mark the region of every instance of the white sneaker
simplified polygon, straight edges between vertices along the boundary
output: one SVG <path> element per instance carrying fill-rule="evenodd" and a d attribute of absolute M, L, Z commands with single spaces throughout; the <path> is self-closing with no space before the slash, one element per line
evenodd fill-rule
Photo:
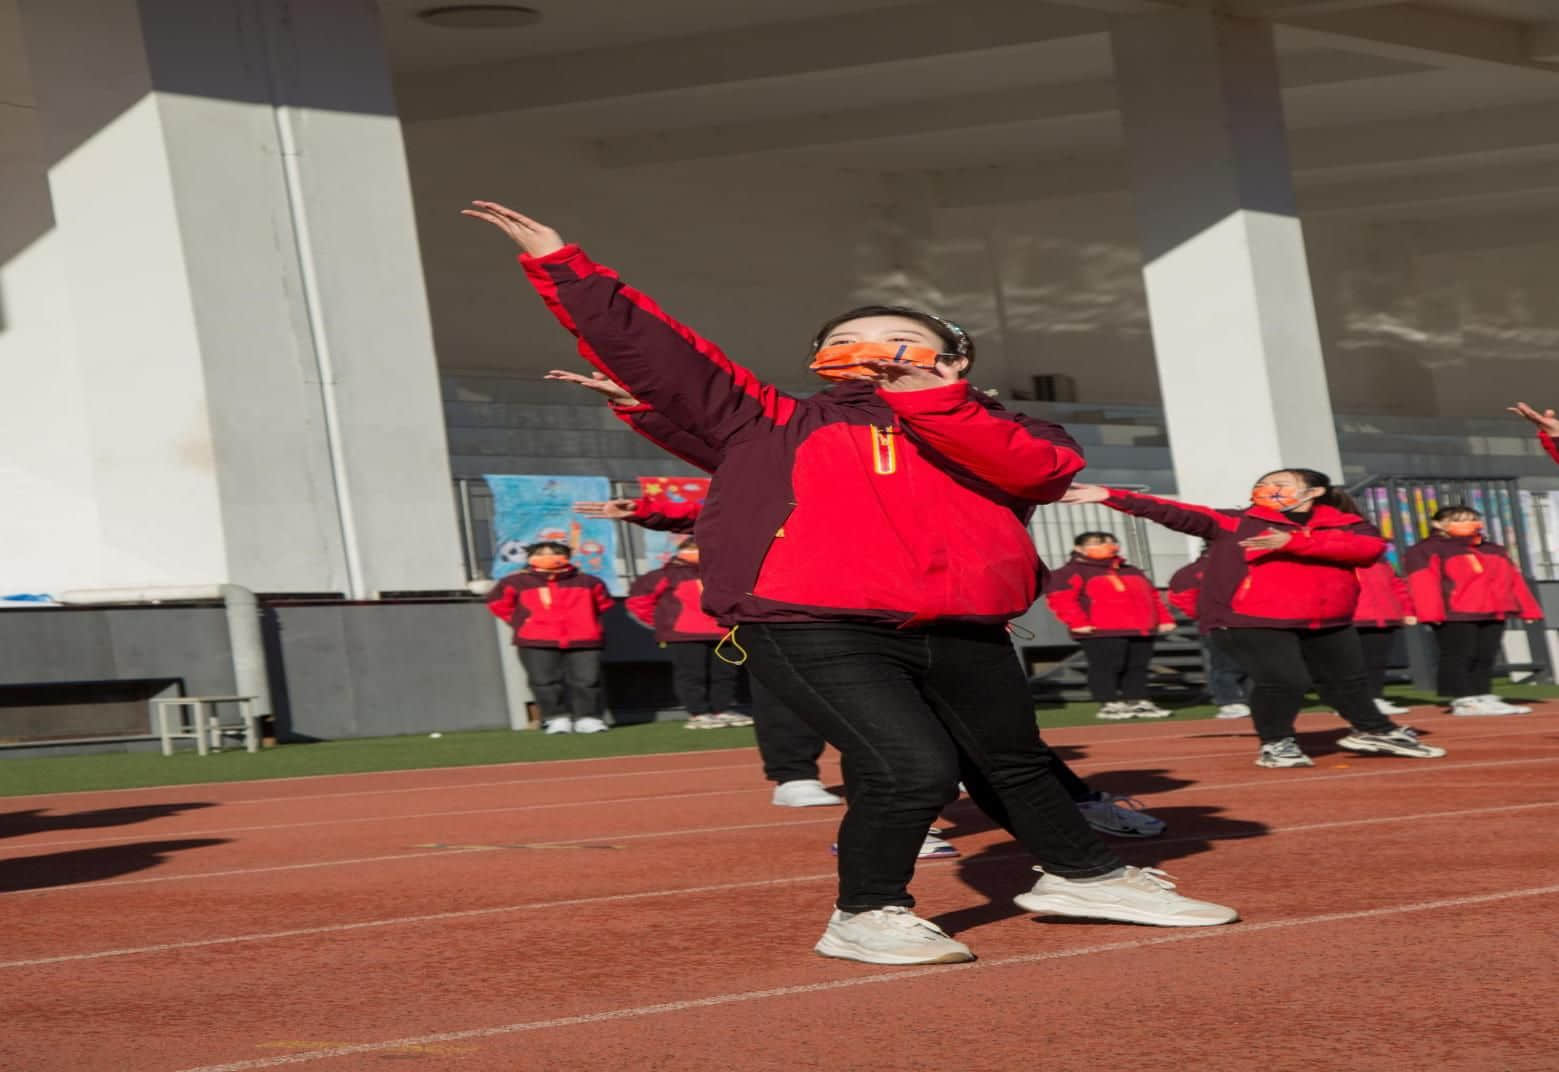
<path fill-rule="evenodd" d="M 1487 694 L 1479 698 L 1501 714 L 1531 714 L 1532 708 L 1527 706 L 1512 704 L 1492 694 Z"/>
<path fill-rule="evenodd" d="M 1250 707 L 1242 702 L 1220 706 L 1215 717 L 1219 719 L 1228 720 L 1250 717 L 1251 713 Z"/>
<path fill-rule="evenodd" d="M 1130 708 L 1134 717 L 1148 719 L 1160 719 L 1172 717 L 1173 712 L 1158 706 L 1149 700 L 1140 700 L 1130 704 Z"/>
<path fill-rule="evenodd" d="M 1266 768 L 1281 768 L 1310 767 L 1314 766 L 1313 762 L 1300 748 L 1295 740 L 1290 737 L 1267 743 L 1261 745 L 1255 765 Z"/>
<path fill-rule="evenodd" d="M 1136 714 L 1130 705 L 1122 702 L 1111 702 L 1101 705 L 1096 717 L 1101 720 L 1130 720 Z"/>
<path fill-rule="evenodd" d="M 972 951 L 965 945 L 953 939 L 933 923 L 919 918 L 906 908 L 894 906 L 857 913 L 834 912 L 823 935 L 814 947 L 816 952 L 825 956 L 879 964 L 903 965 L 965 962 L 975 959 Z"/>
<path fill-rule="evenodd" d="M 556 717 L 546 721 L 544 725 L 544 733 L 548 735 L 561 734 L 568 734 L 574 732 L 574 725 L 572 719 L 568 717 Z"/>
<path fill-rule="evenodd" d="M 842 798 L 828 791 L 820 780 L 813 779 L 793 780 L 778 784 L 773 791 L 771 803 L 776 806 L 800 808 L 805 807 L 839 805 L 844 803 Z"/>
<path fill-rule="evenodd" d="M 1084 819 L 1094 829 L 1113 836 L 1137 838 L 1153 837 L 1163 833 L 1167 826 L 1163 821 L 1141 810 L 1141 803 L 1134 798 L 1101 793 L 1098 800 L 1078 802 L 1077 806 Z"/>
<path fill-rule="evenodd" d="M 1506 710 L 1504 705 L 1497 701 L 1491 702 L 1491 698 L 1486 696 L 1468 696 L 1454 699 L 1451 704 L 1451 712 L 1452 716 L 1471 717 L 1494 716 L 1517 713 L 1511 710 Z"/>
<path fill-rule="evenodd" d="M 1238 919 L 1238 912 L 1230 907 L 1190 899 L 1174 892 L 1174 883 L 1159 869 L 1127 866 L 1116 876 L 1089 880 L 1071 880 L 1042 872 L 1032 891 L 1013 898 L 1018 907 L 1035 913 L 1110 920 L 1159 926 L 1209 926 L 1230 923 Z"/>
<path fill-rule="evenodd" d="M 1407 727 L 1399 727 L 1387 733 L 1368 733 L 1354 732 L 1337 740 L 1338 746 L 1351 751 L 1368 754 L 1386 754 L 1419 758 L 1440 758 L 1447 754 L 1445 749 L 1425 744 L 1419 740 L 1415 731 Z"/>
<path fill-rule="evenodd" d="M 708 716 L 721 728 L 727 728 L 753 726 L 754 720 L 747 716 L 732 712 L 721 712 Z"/>
<path fill-rule="evenodd" d="M 1410 713 L 1410 709 L 1396 704 L 1383 698 L 1376 698 L 1373 702 L 1378 712 L 1384 715 L 1391 716 L 1402 715 Z"/>
<path fill-rule="evenodd" d="M 689 730 L 701 730 L 725 728 L 725 724 L 719 721 L 716 716 L 708 714 L 690 715 L 684 724 L 683 728 Z"/>
<path fill-rule="evenodd" d="M 573 724 L 573 732 L 581 734 L 590 734 L 604 732 L 609 728 L 606 722 L 600 718 L 587 716 L 576 719 Z"/>
<path fill-rule="evenodd" d="M 939 832 L 933 829 L 926 837 L 917 855 L 918 859 L 943 858 L 957 857 L 961 855 L 957 847 L 939 836 Z"/>

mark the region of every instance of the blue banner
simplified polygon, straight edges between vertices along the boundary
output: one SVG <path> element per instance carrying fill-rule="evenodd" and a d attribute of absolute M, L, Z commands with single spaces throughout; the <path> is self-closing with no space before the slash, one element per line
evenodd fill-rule
<path fill-rule="evenodd" d="M 558 540 L 574 548 L 573 560 L 580 570 L 601 577 L 614 595 L 624 595 L 626 590 L 617 569 L 617 531 L 615 521 L 577 516 L 571 507 L 575 501 L 605 501 L 612 498 L 610 483 L 606 477 L 489 475 L 484 477 L 494 499 L 492 578 L 497 579 L 525 566 L 524 546 L 543 539 Z"/>

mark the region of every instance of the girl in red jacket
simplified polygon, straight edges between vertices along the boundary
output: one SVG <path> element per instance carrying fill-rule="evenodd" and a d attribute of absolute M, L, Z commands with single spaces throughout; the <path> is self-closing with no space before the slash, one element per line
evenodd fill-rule
<path fill-rule="evenodd" d="M 1417 622 L 1406 582 L 1400 577 L 1390 563 L 1382 559 L 1355 571 L 1361 589 L 1354 619 L 1364 657 L 1367 684 L 1376 707 L 1384 716 L 1407 714 L 1408 709 L 1391 703 L 1383 697 L 1385 679 L 1396 640 L 1401 628 Z"/>
<path fill-rule="evenodd" d="M 522 249 L 521 266 L 559 321 L 579 338 L 581 356 L 715 455 L 713 482 L 697 527 L 703 548 L 704 605 L 721 624 L 737 626 L 750 671 L 840 750 L 852 790 L 838 836 L 839 888 L 835 909 L 814 949 L 823 955 L 893 965 L 971 960 L 970 949 L 915 913 L 908 887 L 926 831 L 956 793 L 962 764 L 985 775 L 1019 840 L 1044 867 L 1038 883 L 1014 900 L 1029 911 L 1173 926 L 1224 924 L 1238 918 L 1231 908 L 1185 899 L 1153 871 L 1127 866 L 1094 835 L 1054 773 L 1053 754 L 1036 732 L 1032 697 L 1004 627 L 1035 600 L 1043 571 L 1027 524 L 1035 505 L 1056 500 L 1084 463 L 1078 445 L 1061 428 L 1005 409 L 966 384 L 974 343 L 962 329 L 925 311 L 866 306 L 835 316 L 813 335 L 809 367 L 834 385 L 802 398 L 764 382 L 547 226 L 493 202 L 477 202 L 465 212 L 501 230 Z"/>
<path fill-rule="evenodd" d="M 629 614 L 654 632 L 655 639 L 671 655 L 674 691 L 689 714 L 686 729 L 713 729 L 751 725 L 752 720 L 729 711 L 735 700 L 740 669 L 715 655 L 715 647 L 727 631 L 701 609 L 702 582 L 699 573 L 699 549 L 691 537 L 680 544 L 676 556 L 659 569 L 648 572 L 634 581 L 626 601 Z"/>
<path fill-rule="evenodd" d="M 1469 506 L 1455 505 L 1439 509 L 1431 520 L 1432 536 L 1409 549 L 1404 559 L 1417 618 L 1433 627 L 1439 655 L 1438 692 L 1450 703 L 1453 715 L 1472 716 L 1530 713 L 1530 708 L 1505 703 L 1491 692 L 1491 678 L 1507 619 L 1518 617 L 1528 621 L 1541 621 L 1543 612 L 1503 547 L 1486 541 L 1481 515 Z"/>
<path fill-rule="evenodd" d="M 1202 629 L 1221 631 L 1219 640 L 1252 678 L 1251 714 L 1262 743 L 1255 763 L 1263 767 L 1314 766 L 1295 741 L 1294 726 L 1313 677 L 1354 730 L 1337 743 L 1352 751 L 1429 758 L 1445 755 L 1444 750 L 1421 743 L 1410 729 L 1397 726 L 1375 708 L 1366 681 L 1361 646 L 1352 622 L 1360 591 L 1355 569 L 1372 564 L 1385 551 L 1386 543 L 1323 474 L 1306 468 L 1271 471 L 1256 480 L 1248 510 L 1235 513 L 1108 488 L 1075 484 L 1064 502 L 1099 502 L 1211 542 L 1199 606 Z"/>
<path fill-rule="evenodd" d="M 606 730 L 601 682 L 601 650 L 604 644 L 601 615 L 614 604 L 602 579 L 579 571 L 571 562 L 571 548 L 560 542 L 544 541 L 526 546 L 527 567 L 501 578 L 488 595 L 488 606 L 493 614 L 514 627 L 514 642 L 547 733 L 596 733 Z"/>
<path fill-rule="evenodd" d="M 1094 700 L 1102 704 L 1096 716 L 1104 720 L 1169 717 L 1171 713 L 1147 700 L 1147 680 L 1156 634 L 1172 632 L 1175 627 L 1170 612 L 1146 575 L 1121 559 L 1119 539 L 1107 532 L 1086 532 L 1076 536 L 1071 561 L 1052 574 L 1046 588 L 1046 601 L 1052 612 L 1070 630 L 1086 655 L 1089 688 Z"/>

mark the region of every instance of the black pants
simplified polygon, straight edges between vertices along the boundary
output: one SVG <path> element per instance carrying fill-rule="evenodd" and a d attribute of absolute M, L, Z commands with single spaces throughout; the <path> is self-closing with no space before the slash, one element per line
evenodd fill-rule
<path fill-rule="evenodd" d="M 673 685 L 677 698 L 691 716 L 727 712 L 735 702 L 738 677 L 742 669 L 715 656 L 716 641 L 672 642 L 666 645 L 673 667 Z"/>
<path fill-rule="evenodd" d="M 1367 686 L 1372 697 L 1381 697 L 1383 690 L 1398 631 L 1396 628 L 1358 628 L 1364 660 Z"/>
<path fill-rule="evenodd" d="M 1448 699 L 1489 694 L 1492 690 L 1492 675 L 1505 629 L 1505 622 L 1497 620 L 1447 622 L 1435 627 L 1434 631 L 1438 652 L 1437 684 L 1440 695 Z"/>
<path fill-rule="evenodd" d="M 543 720 L 559 717 L 600 717 L 604 711 L 601 681 L 601 652 L 600 648 L 568 649 L 517 647 L 519 658 L 526 672 L 530 688 Z"/>
<path fill-rule="evenodd" d="M 1202 636 L 1202 642 L 1207 689 L 1212 702 L 1219 707 L 1247 703 L 1249 684 L 1247 675 L 1234 656 L 1227 651 L 1223 635 L 1228 630 L 1215 630 Z"/>
<path fill-rule="evenodd" d="M 1351 625 L 1321 630 L 1266 628 L 1239 628 L 1220 631 L 1219 641 L 1245 670 L 1252 682 L 1250 701 L 1254 725 L 1263 744 L 1294 736 L 1295 721 L 1313 680 L 1325 701 L 1330 702 L 1344 719 L 1361 732 L 1388 732 L 1396 726 L 1376 709 L 1366 679 L 1362 648 L 1356 631 Z"/>
<path fill-rule="evenodd" d="M 924 836 L 944 805 L 954 799 L 965 764 L 983 774 L 1018 839 L 1048 871 L 1066 877 L 1094 877 L 1119 869 L 1121 862 L 1091 831 L 1055 774 L 1055 756 L 1039 737 L 1028 683 L 1002 627 L 942 627 L 911 631 L 873 623 L 837 623 L 742 626 L 751 672 L 841 752 L 847 774 L 849 805 L 838 834 L 839 908 L 851 912 L 915 903 L 907 890 Z"/>
<path fill-rule="evenodd" d="M 779 784 L 790 781 L 819 779 L 819 771 L 817 761 L 825 747 L 824 738 L 800 718 L 753 674 L 749 678 L 753 702 L 752 713 L 758 746 L 766 779 Z"/>
<path fill-rule="evenodd" d="M 1088 686 L 1093 699 L 1098 702 L 1107 703 L 1122 700 L 1142 700 L 1147 698 L 1147 678 L 1155 643 L 1152 637 L 1100 636 L 1083 635 L 1076 637 L 1086 657 Z"/>

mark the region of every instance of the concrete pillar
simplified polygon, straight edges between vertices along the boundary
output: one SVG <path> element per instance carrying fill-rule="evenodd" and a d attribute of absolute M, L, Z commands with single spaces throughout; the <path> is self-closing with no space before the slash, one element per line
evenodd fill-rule
<path fill-rule="evenodd" d="M 405 158 L 372 0 L 22 0 L 21 15 L 72 326 L 80 403 L 86 414 L 101 574 L 71 584 L 235 583 L 261 591 L 339 591 L 362 597 L 387 589 L 453 588 L 463 584 L 436 370 Z M 45 406 L 41 367 L 34 391 L 8 405 Z"/>
<path fill-rule="evenodd" d="M 1111 22 L 1112 48 L 1131 171 L 1158 370 L 1179 492 L 1187 500 L 1230 506 L 1245 501 L 1254 476 L 1285 465 L 1319 469 L 1340 480 L 1340 461 L 1290 168 L 1271 27 L 1266 23 L 1192 11 L 1117 18 Z"/>

